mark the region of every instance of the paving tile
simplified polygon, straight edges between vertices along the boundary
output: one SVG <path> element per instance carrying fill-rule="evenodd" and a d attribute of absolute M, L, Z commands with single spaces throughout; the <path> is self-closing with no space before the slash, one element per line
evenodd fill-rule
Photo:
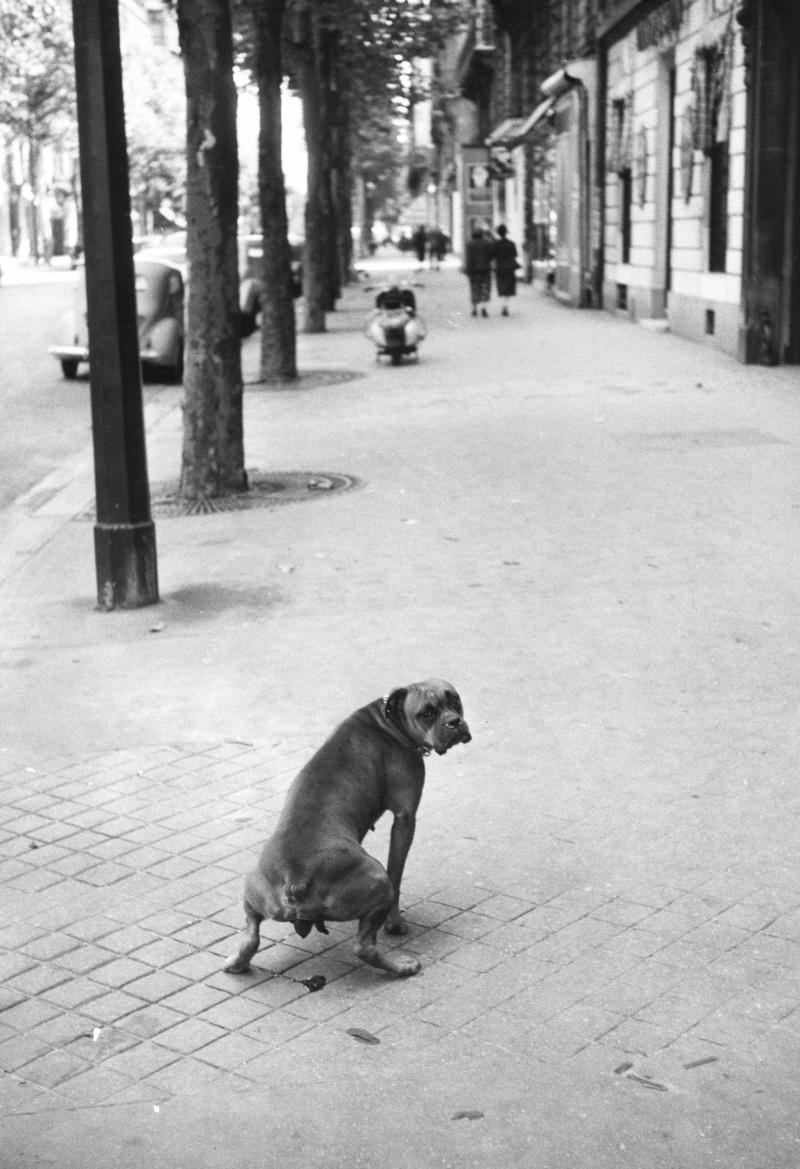
<path fill-rule="evenodd" d="M 54 1087 L 85 1070 L 88 1066 L 85 1061 L 61 1050 L 52 1050 L 41 1056 L 25 1066 L 21 1073 L 24 1079 L 44 1087 Z"/>
<path fill-rule="evenodd" d="M 201 949 L 233 937 L 232 931 L 219 923 L 211 921 L 194 921 L 175 932 L 176 940 Z"/>
<path fill-rule="evenodd" d="M 150 1002 L 157 1002 L 185 988 L 188 984 L 186 980 L 164 971 L 151 971 L 144 976 L 126 985 L 128 992 Z"/>
<path fill-rule="evenodd" d="M 130 1087 L 130 1079 L 104 1066 L 97 1066 L 78 1074 L 58 1085 L 56 1090 L 59 1097 L 72 1106 L 78 1108 L 99 1104 L 115 1098 L 123 1091 Z"/>
<path fill-rule="evenodd" d="M 0 1115 L 22 1114 L 39 1111 L 42 1106 L 46 1106 L 51 1102 L 52 1096 L 47 1090 L 11 1075 L 0 1076 Z"/>
<path fill-rule="evenodd" d="M 110 1058 L 103 1066 L 131 1079 L 145 1079 L 160 1069 L 174 1062 L 179 1057 L 177 1052 L 147 1041 L 143 1041 Z"/>
<path fill-rule="evenodd" d="M 104 948 L 120 954 L 130 954 L 151 943 L 160 940 L 158 934 L 137 924 L 130 924 L 121 929 L 117 929 L 103 937 L 102 942 Z"/>
<path fill-rule="evenodd" d="M 129 957 L 122 957 L 111 961 L 92 972 L 93 979 L 105 986 L 121 987 L 151 973 L 151 968 L 144 963 Z"/>
<path fill-rule="evenodd" d="M 108 989 L 103 985 L 86 977 L 77 976 L 44 991 L 44 997 L 48 1002 L 69 1010 L 86 1003 L 102 995 Z"/>
<path fill-rule="evenodd" d="M 448 963 L 473 971 L 486 971 L 498 966 L 503 962 L 505 955 L 502 950 L 496 949 L 490 945 L 486 945 L 481 942 L 471 942 L 463 945 L 447 957 Z"/>
<path fill-rule="evenodd" d="M 84 1059 L 88 1065 L 102 1063 L 116 1054 L 133 1046 L 138 1042 L 136 1038 L 120 1028 L 109 1026 L 98 1026 L 91 1029 L 88 1033 L 79 1035 L 70 1043 L 63 1048 L 69 1054 Z"/>
<path fill-rule="evenodd" d="M 216 1040 L 225 1036 L 227 1032 L 223 1027 L 214 1025 L 206 1019 L 185 1019 L 173 1027 L 158 1033 L 158 1044 L 186 1055 L 194 1053 Z"/>
<path fill-rule="evenodd" d="M 211 975 L 220 971 L 224 963 L 224 957 L 216 953 L 202 952 L 194 952 L 169 965 L 168 972 L 193 981 L 200 981 Z"/>
<path fill-rule="evenodd" d="M 249 1061 L 264 1053 L 264 1045 L 246 1034 L 228 1034 L 205 1047 L 198 1054 L 199 1058 L 213 1066 L 229 1070 L 237 1068 Z"/>
<path fill-rule="evenodd" d="M 201 924 L 192 916 L 174 909 L 162 909 L 156 912 L 151 913 L 141 918 L 139 926 L 161 937 L 173 937 L 187 945 L 192 945 L 191 940 L 184 937 L 177 938 L 178 933 L 192 925 Z M 206 923 L 212 928 L 212 923 Z"/>
<path fill-rule="evenodd" d="M 9 951 L 22 950 L 37 940 L 46 939 L 47 935 L 41 928 L 31 923 L 10 921 L 0 926 L 0 946 Z M 0 955 L 0 976 L 2 976 L 3 964 L 5 955 Z"/>
<path fill-rule="evenodd" d="M 239 1029 L 271 1012 L 273 1008 L 263 1003 L 237 996 L 223 1000 L 205 1010 L 202 1015 L 202 1019 L 230 1031 Z"/>
<path fill-rule="evenodd" d="M 606 902 L 591 911 L 591 916 L 600 920 L 623 926 L 633 925 L 649 917 L 652 911 L 649 907 L 640 905 L 633 901 L 629 901 L 622 898 L 618 898 L 612 901 Z"/>
<path fill-rule="evenodd" d="M 0 1043 L 0 1069 L 6 1072 L 13 1072 L 45 1054 L 51 1050 L 48 1044 L 33 1036 L 19 1034 Z"/>
<path fill-rule="evenodd" d="M 677 1027 L 664 1027 L 634 1018 L 625 1020 L 616 1027 L 608 1031 L 599 1038 L 599 1042 L 631 1055 L 647 1056 L 656 1054 L 666 1048 L 677 1039 L 681 1032 Z"/>
<path fill-rule="evenodd" d="M 70 924 L 64 929 L 68 934 L 78 939 L 88 942 L 96 941 L 109 935 L 118 929 L 118 922 L 99 914 L 98 916 L 86 917 Z"/>
<path fill-rule="evenodd" d="M 182 958 L 194 955 L 191 947 L 176 941 L 171 938 L 159 937 L 137 949 L 133 955 L 137 961 L 144 962 L 153 967 L 160 968 L 171 964 Z"/>
<path fill-rule="evenodd" d="M 191 984 L 162 1000 L 162 1005 L 172 1010 L 180 1012 L 186 1015 L 198 1015 L 219 1003 L 227 1000 L 229 996 L 225 990 L 200 983 Z"/>
<path fill-rule="evenodd" d="M 47 963 L 39 963 L 5 981 L 9 988 L 17 990 L 26 995 L 33 996 L 43 993 L 70 979 L 70 973 Z"/>
<path fill-rule="evenodd" d="M 81 1035 L 85 1036 L 91 1033 L 94 1023 L 82 1014 L 69 1011 L 62 1011 L 51 1018 L 43 1022 L 33 1029 L 30 1034 L 52 1047 L 65 1047 Z"/>
<path fill-rule="evenodd" d="M 143 1000 L 121 990 L 114 990 L 109 993 L 105 993 L 82 1004 L 81 1011 L 86 1017 L 96 1023 L 110 1024 L 126 1018 L 133 1012 L 142 1008 Z"/>
<path fill-rule="evenodd" d="M 2 1020 L 4 1025 L 17 1031 L 29 1031 L 59 1013 L 57 1008 L 40 999 L 34 998 L 32 999 L 25 999 L 5 1010 L 2 1015 Z"/>
<path fill-rule="evenodd" d="M 146 1005 L 120 1019 L 120 1025 L 127 1031 L 141 1039 L 147 1039 L 152 1038 L 168 1028 L 176 1025 L 184 1019 L 184 1015 L 160 1003 Z"/>
<path fill-rule="evenodd" d="M 143 1084 L 163 1093 L 179 1096 L 189 1096 L 211 1085 L 220 1084 L 225 1073 L 219 1068 L 190 1057 L 184 1057 L 148 1075 Z"/>
<path fill-rule="evenodd" d="M 316 1021 L 277 1008 L 241 1026 L 241 1033 L 267 1046 L 278 1046 L 291 1040 L 298 1035 L 314 1027 Z"/>
<path fill-rule="evenodd" d="M 89 944 L 83 944 L 69 951 L 53 957 L 53 965 L 75 974 L 86 974 L 114 960 L 115 955 L 108 950 Z"/>
<path fill-rule="evenodd" d="M 84 871 L 79 879 L 86 884 L 104 888 L 117 885 L 130 879 L 133 875 L 133 871 L 129 868 L 113 861 L 108 861 Z"/>
<path fill-rule="evenodd" d="M 48 872 L 47 870 L 27 869 L 29 870 L 5 881 L 6 886 L 12 889 L 32 893 L 40 893 L 60 883 L 62 879 L 60 874 Z"/>

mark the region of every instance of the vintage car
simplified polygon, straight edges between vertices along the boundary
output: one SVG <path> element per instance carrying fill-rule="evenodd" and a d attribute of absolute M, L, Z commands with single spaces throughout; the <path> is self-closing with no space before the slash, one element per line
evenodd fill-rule
<path fill-rule="evenodd" d="M 239 288 L 239 301 L 242 337 L 248 337 L 255 331 L 263 297 L 263 281 L 264 263 L 263 238 L 260 234 L 240 235 L 238 240 Z M 166 233 L 157 243 L 149 245 L 151 249 L 168 258 L 185 264 L 187 232 L 183 231 Z M 302 295 L 303 282 L 302 261 L 304 240 L 300 237 L 290 234 L 288 238 L 290 254 L 293 297 L 297 298 Z"/>
<path fill-rule="evenodd" d="M 247 336 L 255 330 L 258 315 L 260 311 L 263 285 L 264 260 L 263 239 L 262 235 L 249 235 L 239 237 L 240 308 L 243 336 Z M 288 238 L 290 254 L 292 286 L 293 298 L 301 297 L 303 289 L 303 275 L 302 268 L 303 242 L 302 238 L 290 234 Z"/>
<path fill-rule="evenodd" d="M 180 265 L 152 253 L 140 252 L 134 256 L 135 285 L 140 359 L 144 368 L 156 370 L 174 382 L 182 382 L 184 353 L 184 278 Z M 60 362 L 64 378 L 75 379 L 81 363 L 88 363 L 89 356 L 85 278 L 85 271 L 77 281 L 74 308 L 62 319 L 59 341 L 47 350 Z"/>

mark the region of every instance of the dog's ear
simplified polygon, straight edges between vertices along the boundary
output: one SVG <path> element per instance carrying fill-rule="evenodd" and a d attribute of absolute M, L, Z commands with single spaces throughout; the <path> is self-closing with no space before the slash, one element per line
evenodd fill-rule
<path fill-rule="evenodd" d="M 405 725 L 405 718 L 404 705 L 408 692 L 407 688 L 401 687 L 391 692 L 385 701 L 385 717 L 390 721 L 400 726 Z"/>

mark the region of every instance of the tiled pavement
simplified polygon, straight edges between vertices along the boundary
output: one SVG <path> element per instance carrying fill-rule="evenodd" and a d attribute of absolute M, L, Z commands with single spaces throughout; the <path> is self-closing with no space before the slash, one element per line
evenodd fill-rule
<path fill-rule="evenodd" d="M 707 350 L 594 315 L 577 318 L 536 293 L 521 296 L 513 318 L 468 328 L 457 272 L 423 290 L 431 332 L 421 364 L 299 394 L 253 392 L 247 403 L 248 448 L 258 466 L 325 467 L 356 473 L 366 489 L 297 509 L 159 521 L 160 617 L 93 613 L 90 528 L 69 519 L 91 498 L 91 466 L 59 478 L 52 501 L 18 508 L 0 608 L 3 727 L 0 758 L 0 1163 L 4 1169 L 85 1169 L 87 1147 L 101 1169 L 242 1169 L 247 1166 L 347 1169 L 618 1169 L 796 1169 L 800 1161 L 800 878 L 797 867 L 798 637 L 797 453 L 800 435 L 796 371 L 743 369 Z M 269 925 L 250 976 L 221 973 L 241 921 L 241 886 L 295 773 L 338 716 L 417 675 L 419 663 L 459 685 L 475 741 L 431 763 L 403 893 L 409 936 L 385 942 L 420 953 L 422 973 L 399 983 L 352 961 L 352 923 L 301 941 L 288 927 Z M 357 292 L 329 335 L 307 339 L 305 367 L 364 368 Z M 165 480 L 179 448 L 177 420 L 169 413 L 147 434 L 152 474 Z M 388 823 L 367 844 L 385 858 Z"/>
<path fill-rule="evenodd" d="M 342 1071 L 359 1058 L 370 1035 L 396 1056 L 419 1058 L 468 1044 L 550 1065 L 572 1061 L 643 1088 L 680 1091 L 681 1079 L 711 1074 L 732 1056 L 757 1062 L 779 1049 L 796 1050 L 800 1032 L 800 882 L 766 884 L 758 855 L 715 875 L 720 844 L 708 822 L 709 865 L 698 855 L 682 886 L 643 877 L 664 867 L 632 858 L 598 888 L 578 887 L 543 878 L 524 856 L 495 883 L 480 873 L 454 883 L 454 870 L 412 853 L 405 899 L 409 936 L 388 942 L 424 956 L 424 972 L 404 983 L 385 978 L 353 960 L 351 924 L 302 940 L 281 925 L 265 923 L 263 947 L 249 976 L 227 976 L 220 969 L 241 923 L 241 884 L 288 784 L 313 744 L 298 740 L 258 746 L 241 742 L 183 744 L 114 752 L 79 760 L 59 759 L 37 768 L 3 760 L 0 881 L 5 889 L 0 926 L 0 1107 L 5 1114 L 142 1101 L 162 1102 L 205 1084 L 249 1085 L 310 1076 L 334 1062 Z M 605 804 L 552 828 L 536 847 L 551 857 L 571 846 L 568 837 L 597 831 L 597 816 L 624 828 L 624 813 Z M 430 830 L 435 841 L 447 829 L 436 804 Z M 673 806 L 668 834 L 681 835 Z M 322 975 L 323 989 L 309 989 L 308 980 Z"/>

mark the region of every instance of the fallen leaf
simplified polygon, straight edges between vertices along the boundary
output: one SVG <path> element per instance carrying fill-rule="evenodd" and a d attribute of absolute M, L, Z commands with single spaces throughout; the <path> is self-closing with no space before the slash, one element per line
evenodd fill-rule
<path fill-rule="evenodd" d="M 687 1070 L 691 1070 L 707 1064 L 719 1061 L 717 1056 L 708 1056 L 682 1065 Z"/>
<path fill-rule="evenodd" d="M 634 1065 L 630 1062 L 625 1061 L 616 1068 L 614 1070 L 614 1074 L 619 1075 L 623 1074 L 631 1070 Z"/>
<path fill-rule="evenodd" d="M 640 1084 L 644 1087 L 654 1090 L 661 1091 L 668 1091 L 668 1089 L 665 1085 L 637 1075 L 631 1074 L 627 1078 Z"/>
<path fill-rule="evenodd" d="M 322 989 L 326 984 L 326 980 L 325 976 L 317 974 L 312 976 L 305 980 L 302 980 L 302 984 L 307 987 L 310 992 L 316 992 Z"/>
<path fill-rule="evenodd" d="M 376 1045 L 381 1042 L 375 1035 L 361 1028 L 355 1027 L 347 1030 L 347 1034 L 361 1042 L 372 1045 Z"/>
<path fill-rule="evenodd" d="M 484 1118 L 484 1112 L 477 1110 L 463 1110 L 454 1114 L 451 1119 L 455 1120 L 467 1119 L 471 1121 Z"/>

